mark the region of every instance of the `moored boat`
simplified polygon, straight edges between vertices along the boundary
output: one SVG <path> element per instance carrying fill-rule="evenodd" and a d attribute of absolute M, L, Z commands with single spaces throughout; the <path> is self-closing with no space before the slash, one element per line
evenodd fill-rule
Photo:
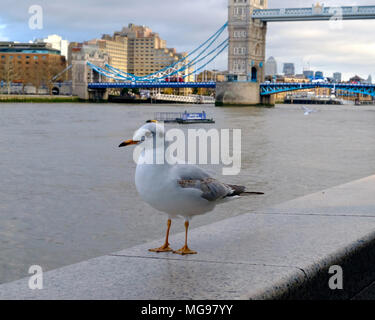
<path fill-rule="evenodd" d="M 207 118 L 207 115 L 205 111 L 202 111 L 202 113 L 189 113 L 186 111 L 183 113 L 176 113 L 166 112 L 156 113 L 155 116 L 155 120 L 167 123 L 191 124 L 203 123 L 205 124 L 214 123 L 216 122 L 211 118 Z"/>

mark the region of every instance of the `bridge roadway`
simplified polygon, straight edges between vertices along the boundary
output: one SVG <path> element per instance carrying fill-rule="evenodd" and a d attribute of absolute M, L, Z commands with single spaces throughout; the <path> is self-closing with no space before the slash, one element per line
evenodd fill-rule
<path fill-rule="evenodd" d="M 373 96 L 375 97 L 375 84 L 360 84 L 338 83 L 319 82 L 315 83 L 308 82 L 310 83 L 260 83 L 260 95 L 265 96 L 283 92 L 294 91 L 299 90 L 316 88 L 317 87 L 328 88 L 367 95 Z M 102 83 L 88 83 L 88 89 L 94 89 L 92 90 L 115 88 L 125 88 L 132 89 L 136 88 L 141 89 L 168 88 L 216 88 L 216 82 L 183 82 L 179 83 L 167 82 L 132 82 L 134 83 L 126 82 L 104 82 Z"/>
<path fill-rule="evenodd" d="M 98 89 L 121 88 L 125 88 L 132 89 L 136 88 L 141 89 L 168 88 L 216 88 L 216 82 L 175 82 L 154 82 L 148 81 L 150 82 L 108 82 L 88 83 L 88 89 Z"/>
<path fill-rule="evenodd" d="M 349 92 L 362 94 L 366 95 L 375 96 L 375 84 L 361 84 L 339 83 L 318 82 L 314 83 L 310 82 L 308 83 L 264 83 L 260 84 L 261 94 L 263 96 L 274 94 L 282 92 L 301 90 L 306 89 L 310 89 L 319 87 L 345 91 Z"/>
<path fill-rule="evenodd" d="M 314 6 L 306 8 L 291 8 L 269 9 L 259 9 L 253 10 L 251 17 L 254 19 L 258 19 L 265 22 L 301 21 L 313 21 L 336 20 L 352 20 L 375 19 L 375 6 L 360 6 L 324 7 L 325 6 L 312 7 Z"/>

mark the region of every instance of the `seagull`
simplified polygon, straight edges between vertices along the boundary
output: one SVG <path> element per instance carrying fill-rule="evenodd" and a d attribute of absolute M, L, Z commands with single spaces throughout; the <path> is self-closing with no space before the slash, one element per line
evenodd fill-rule
<path fill-rule="evenodd" d="M 304 115 L 311 115 L 309 114 L 314 113 L 318 111 L 314 110 L 308 108 L 304 106 L 302 106 L 302 108 L 304 111 Z"/>
<path fill-rule="evenodd" d="M 153 120 L 149 120 L 148 122 L 136 131 L 132 139 L 121 143 L 119 147 L 143 144 L 144 148 L 141 154 L 137 164 L 135 176 L 135 182 L 136 188 L 142 200 L 155 209 L 168 215 L 167 228 L 165 242 L 160 248 L 151 249 L 148 251 L 157 253 L 170 252 L 181 255 L 186 255 L 197 254 L 197 252 L 192 250 L 188 247 L 188 230 L 190 220 L 195 216 L 202 215 L 212 211 L 219 204 L 248 195 L 260 195 L 265 193 L 259 192 L 247 192 L 245 187 L 227 184 L 221 182 L 215 179 L 205 171 L 197 166 L 186 164 L 179 164 L 171 165 L 166 162 L 163 164 L 144 164 L 144 160 L 146 156 L 146 152 L 150 151 L 155 155 L 159 148 L 163 148 L 162 153 L 167 146 L 159 146 L 155 143 L 146 143 L 151 139 L 155 142 L 157 134 L 160 138 L 164 139 L 164 127 Z M 181 217 L 185 219 L 185 245 L 180 249 L 175 251 L 170 248 L 169 240 L 169 236 L 172 220 Z"/>

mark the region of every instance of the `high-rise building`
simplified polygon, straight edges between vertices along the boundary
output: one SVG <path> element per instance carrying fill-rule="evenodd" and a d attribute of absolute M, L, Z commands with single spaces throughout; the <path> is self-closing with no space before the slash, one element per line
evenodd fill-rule
<path fill-rule="evenodd" d="M 333 73 L 333 78 L 334 82 L 339 83 L 342 81 L 342 74 L 340 72 L 337 72 Z"/>
<path fill-rule="evenodd" d="M 159 34 L 154 32 L 149 28 L 145 26 L 137 26 L 133 24 L 129 24 L 128 27 L 125 27 L 120 31 L 114 33 L 114 38 L 127 38 L 127 52 L 128 66 L 127 68 L 128 72 L 137 76 L 145 76 L 156 72 L 186 57 L 187 53 L 177 53 L 175 48 L 167 48 L 166 41 L 160 38 Z M 193 70 L 185 70 L 181 75 L 189 75 Z M 184 63 L 188 63 L 187 59 Z"/>
<path fill-rule="evenodd" d="M 310 70 L 305 70 L 304 69 L 303 74 L 307 79 L 313 79 L 314 77 L 314 71 Z"/>
<path fill-rule="evenodd" d="M 49 43 L 53 49 L 59 50 L 60 51 L 62 56 L 64 56 L 67 61 L 68 57 L 68 51 L 69 43 L 67 40 L 63 40 L 61 36 L 54 34 L 55 35 L 50 35 L 46 38 L 42 39 L 38 39 L 34 42 L 39 43 Z"/>
<path fill-rule="evenodd" d="M 277 62 L 273 56 L 272 56 L 266 61 L 265 66 L 265 76 L 273 76 L 277 75 Z"/>
<path fill-rule="evenodd" d="M 324 73 L 321 71 L 316 71 L 315 74 L 315 78 L 318 79 L 323 79 L 324 77 Z"/>
<path fill-rule="evenodd" d="M 93 45 L 97 45 L 99 49 L 108 54 L 109 58 L 109 64 L 114 67 L 124 72 L 128 72 L 128 39 L 125 37 L 116 36 L 112 37 L 108 35 L 103 35 L 102 39 L 95 39 L 85 42 L 85 44 Z"/>
<path fill-rule="evenodd" d="M 284 63 L 283 71 L 284 75 L 289 76 L 295 75 L 295 67 L 294 63 Z"/>
<path fill-rule="evenodd" d="M 367 81 L 368 84 L 372 84 L 372 77 L 373 76 L 369 75 Z"/>

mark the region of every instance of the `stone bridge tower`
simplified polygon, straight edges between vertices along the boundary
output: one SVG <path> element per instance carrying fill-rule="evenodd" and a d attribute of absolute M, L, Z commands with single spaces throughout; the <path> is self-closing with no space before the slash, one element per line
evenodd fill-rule
<path fill-rule="evenodd" d="M 268 0 L 229 0 L 228 13 L 228 27 L 229 37 L 228 60 L 228 82 L 217 83 L 216 94 L 216 106 L 235 105 L 257 105 L 261 104 L 272 105 L 274 102 L 269 99 L 261 99 L 260 92 L 260 83 L 264 81 L 264 76 L 267 24 L 264 22 L 250 18 L 254 9 L 267 9 L 268 5 Z"/>
<path fill-rule="evenodd" d="M 75 47 L 71 49 L 72 53 L 71 59 L 72 69 L 72 83 L 73 95 L 77 96 L 81 99 L 86 100 L 108 100 L 108 93 L 106 89 L 94 90 L 88 90 L 88 82 L 95 82 L 110 81 L 98 73 L 92 70 L 87 64 L 88 61 L 97 66 L 104 68 L 109 61 L 109 55 L 100 51 L 99 46 L 91 45 L 80 45 L 82 46 Z"/>
<path fill-rule="evenodd" d="M 258 20 L 251 19 L 251 14 L 254 9 L 266 9 L 268 6 L 268 0 L 229 0 L 228 24 L 229 38 L 228 67 L 229 73 L 233 80 L 261 82 L 264 80 L 265 48 L 266 40 L 267 24 Z"/>

